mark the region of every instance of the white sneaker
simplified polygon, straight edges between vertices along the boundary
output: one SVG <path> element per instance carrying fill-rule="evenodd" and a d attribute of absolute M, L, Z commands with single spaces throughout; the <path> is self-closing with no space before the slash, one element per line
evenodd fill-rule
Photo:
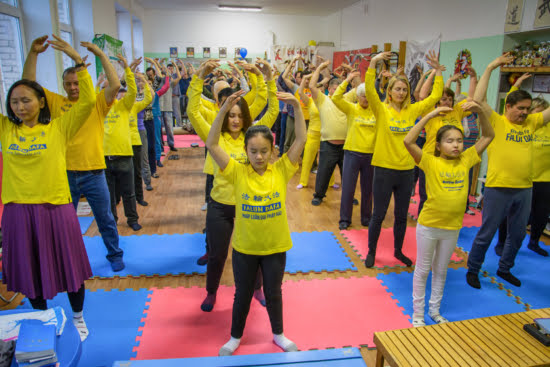
<path fill-rule="evenodd" d="M 208 204 L 207 203 L 203 203 L 205 204 L 201 207 L 201 211 L 206 211 L 208 206 Z"/>

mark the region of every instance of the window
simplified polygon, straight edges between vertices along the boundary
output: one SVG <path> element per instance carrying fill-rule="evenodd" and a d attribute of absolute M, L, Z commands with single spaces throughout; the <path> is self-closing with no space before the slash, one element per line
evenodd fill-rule
<path fill-rule="evenodd" d="M 16 7 L 18 6 L 16 0 L 0 0 L 0 4 L 1 3 L 7 4 L 11 6 Z"/>
<path fill-rule="evenodd" d="M 72 34 L 68 32 L 61 30 L 60 33 L 60 37 L 69 44 L 74 47 L 73 43 Z M 73 66 L 73 62 L 71 58 L 64 53 L 62 53 L 63 63 L 63 70 L 64 70 L 69 67 Z"/>
<path fill-rule="evenodd" d="M 10 86 L 21 78 L 23 64 L 22 43 L 22 38 L 20 30 L 19 18 L 5 14 L 0 13 L 0 79 L 1 83 L 0 94 L 1 108 L 4 109 L 4 101 Z"/>
<path fill-rule="evenodd" d="M 71 24 L 71 20 L 69 8 L 69 0 L 57 0 L 57 5 L 58 10 L 59 22 L 64 24 L 69 25 Z"/>

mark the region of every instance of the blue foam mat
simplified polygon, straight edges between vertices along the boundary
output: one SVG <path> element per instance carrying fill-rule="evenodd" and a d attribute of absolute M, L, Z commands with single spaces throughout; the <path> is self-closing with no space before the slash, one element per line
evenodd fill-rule
<path fill-rule="evenodd" d="M 497 277 L 497 281 L 501 282 L 506 288 L 510 289 L 513 295 L 520 297 L 522 302 L 529 304 L 532 308 L 543 308 L 550 307 L 550 284 L 548 281 L 548 270 L 550 270 L 550 257 L 543 257 L 528 249 L 529 234 L 523 240 L 522 246 L 517 255 L 515 260 L 515 264 L 511 271 L 522 283 L 521 287 L 516 287 Z M 482 270 L 486 271 L 492 276 L 496 276 L 500 257 L 496 255 L 494 248 L 498 240 L 498 231 L 486 254 Z M 464 240 L 462 243 L 459 238 L 458 246 L 462 247 L 466 251 L 471 251 L 472 242 L 479 228 L 462 228 L 461 235 L 464 230 Z M 549 247 L 540 242 L 541 247 L 548 250 Z"/>
<path fill-rule="evenodd" d="M 207 267 L 197 265 L 196 260 L 205 253 L 205 234 L 177 234 L 169 235 L 162 235 L 120 236 L 119 246 L 124 252 L 125 269 L 116 273 L 112 271 L 109 263 L 105 259 L 106 251 L 101 237 L 83 237 L 92 269 L 93 275 L 99 277 L 155 275 L 198 274 L 205 274 Z M 292 273 L 301 272 L 308 272 L 357 270 L 334 236 L 331 232 L 304 232 L 302 233 L 292 233 L 293 247 L 287 254 L 286 272 Z"/>
<path fill-rule="evenodd" d="M 84 235 L 94 220 L 94 219 L 93 215 L 92 217 L 78 217 L 79 225 L 80 223 L 81 234 L 83 234 Z"/>
<path fill-rule="evenodd" d="M 337 240 L 332 232 L 325 231 L 321 232 L 294 232 L 290 234 L 293 242 L 293 247 L 287 254 L 286 272 L 290 273 L 303 272 L 338 271 L 357 270 L 346 253 Z"/>
<path fill-rule="evenodd" d="M 204 367 L 235 366 L 280 366 L 319 367 L 323 366 L 332 367 L 367 367 L 358 348 L 341 348 L 339 349 L 306 351 L 302 352 L 279 353 L 222 357 L 208 357 L 198 358 L 176 359 L 150 360 L 116 362 L 112 367 L 163 367 L 196 366 Z"/>
<path fill-rule="evenodd" d="M 152 292 L 145 289 L 136 291 L 130 289 L 123 291 L 113 290 L 109 291 L 99 290 L 94 292 L 86 291 L 86 296 L 84 304 L 84 317 L 90 334 L 82 345 L 82 353 L 78 367 L 111 367 L 116 360 L 127 360 L 136 356 L 132 349 L 137 345 L 136 338 L 139 332 L 138 328 L 144 324 L 140 321 L 144 315 L 144 310 Z M 72 312 L 66 293 L 58 294 L 53 300 L 47 301 L 50 307 L 58 305 L 63 307 L 68 318 L 67 322 L 71 322 Z M 24 304 L 18 308 L 31 308 L 30 303 L 26 299 Z"/>
<path fill-rule="evenodd" d="M 506 291 L 499 289 L 498 285 L 490 282 L 490 278 L 480 277 L 482 290 L 471 288 L 466 282 L 466 268 L 460 269 L 448 269 L 444 294 L 440 310 L 441 314 L 450 321 L 459 321 L 476 318 L 486 317 L 525 311 L 524 306 L 515 302 L 515 298 L 508 296 Z M 399 273 L 379 274 L 377 277 L 398 302 L 405 310 L 404 313 L 412 318 L 413 312 L 412 293 L 413 273 L 403 272 Z M 431 273 L 427 280 L 426 295 L 426 325 L 435 324 L 427 314 L 429 301 L 431 294 Z"/>

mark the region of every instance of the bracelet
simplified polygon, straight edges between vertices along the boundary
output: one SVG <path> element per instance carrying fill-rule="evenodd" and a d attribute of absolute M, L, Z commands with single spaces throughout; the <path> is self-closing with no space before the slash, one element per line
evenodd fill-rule
<path fill-rule="evenodd" d="M 76 68 L 85 67 L 85 63 L 83 62 L 80 63 L 75 65 L 74 64 L 74 68 Z"/>

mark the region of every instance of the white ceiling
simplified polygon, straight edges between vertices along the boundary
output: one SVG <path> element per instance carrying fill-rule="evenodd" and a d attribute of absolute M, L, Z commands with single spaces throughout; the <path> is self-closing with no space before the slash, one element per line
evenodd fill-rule
<path fill-rule="evenodd" d="M 203 11 L 214 11 L 218 12 L 218 5 L 261 6 L 263 14 L 290 14 L 301 15 L 326 16 L 362 0 L 137 0 L 145 9 L 149 9 Z"/>

